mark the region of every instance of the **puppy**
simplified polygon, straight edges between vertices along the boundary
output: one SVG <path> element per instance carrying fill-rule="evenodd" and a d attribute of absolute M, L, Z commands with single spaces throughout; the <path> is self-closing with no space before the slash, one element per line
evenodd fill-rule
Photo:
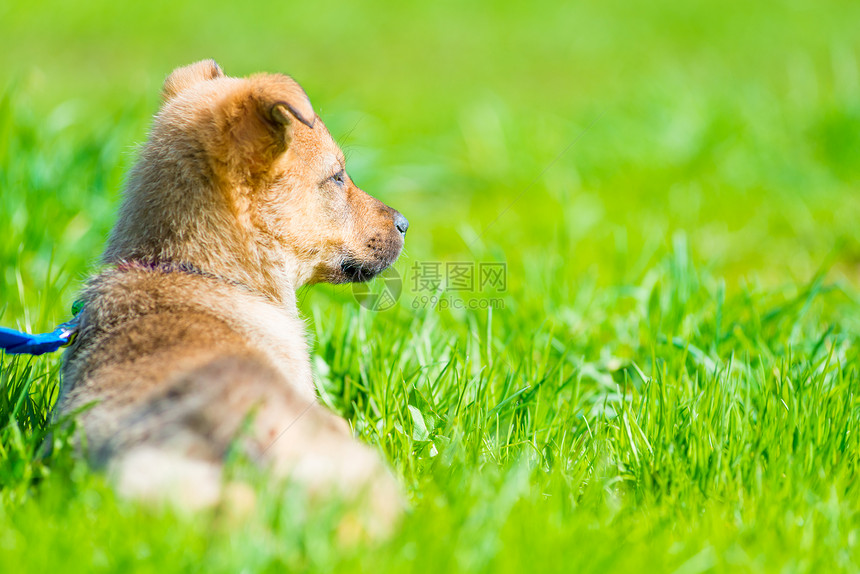
<path fill-rule="evenodd" d="M 306 284 L 366 281 L 392 264 L 401 252 L 408 223 L 404 216 L 356 187 L 345 171 L 344 156 L 313 109 L 303 89 L 289 76 L 264 74 L 243 78 L 227 77 L 213 60 L 206 60 L 174 71 L 164 83 L 162 107 L 127 182 L 121 212 L 104 254 L 105 271 L 91 279 L 84 291 L 79 334 L 65 356 L 61 414 L 85 408 L 79 417 L 93 462 L 107 466 L 121 494 L 147 500 L 170 500 L 191 508 L 209 507 L 222 499 L 222 461 L 229 448 L 237 448 L 276 476 L 298 481 L 317 494 L 368 498 L 382 524 L 398 514 L 399 490 L 379 456 L 352 436 L 346 423 L 317 403 L 303 323 L 296 308 L 296 289 Z"/>

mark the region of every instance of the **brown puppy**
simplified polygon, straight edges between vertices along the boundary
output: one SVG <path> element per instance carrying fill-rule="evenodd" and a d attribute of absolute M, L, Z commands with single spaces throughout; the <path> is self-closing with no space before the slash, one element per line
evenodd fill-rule
<path fill-rule="evenodd" d="M 171 499 L 191 508 L 210 505 L 221 499 L 221 462 L 231 444 L 276 473 L 305 483 L 315 491 L 353 497 L 366 492 L 383 522 L 398 512 L 398 490 L 378 455 L 352 437 L 346 423 L 317 404 L 303 325 L 296 308 L 295 290 L 306 283 L 367 280 L 393 263 L 401 251 L 408 221 L 399 213 L 358 189 L 346 175 L 343 154 L 315 113 L 303 89 L 287 75 L 258 75 L 245 79 L 227 77 L 211 59 L 175 70 L 163 86 L 164 102 L 126 186 L 124 204 L 103 258 L 110 268 L 92 279 L 86 288 L 79 335 L 65 357 L 62 413 L 93 403 L 80 417 L 94 461 L 107 465 L 123 494 L 144 499 Z"/>

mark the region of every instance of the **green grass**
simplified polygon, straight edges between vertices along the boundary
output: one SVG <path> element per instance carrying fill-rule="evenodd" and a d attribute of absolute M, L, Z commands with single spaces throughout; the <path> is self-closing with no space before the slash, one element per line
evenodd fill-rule
<path fill-rule="evenodd" d="M 397 267 L 405 281 L 398 307 L 378 314 L 360 308 L 348 287 L 315 287 L 300 294 L 325 403 L 348 418 L 361 439 L 378 446 L 404 484 L 412 509 L 393 539 L 379 544 L 338 545 L 336 508 L 309 509 L 299 492 L 262 490 L 260 513 L 237 527 L 215 515 L 180 516 L 119 501 L 101 476 L 76 457 L 67 433 L 55 433 L 50 457 L 40 451 L 58 388 L 59 357 L 0 360 L 0 563 L 2 571 L 312 571 L 825 572 L 860 570 L 860 341 L 860 34 L 860 6 L 851 2 L 724 2 L 440 3 L 412 7 L 379 1 L 338 4 L 329 0 L 305 5 L 190 3 L 0 4 L 0 323 L 43 331 L 66 319 L 82 279 L 93 269 L 116 211 L 123 176 L 158 104 L 159 83 L 173 67 L 214 56 L 231 75 L 266 70 L 294 73 L 345 150 L 353 179 L 411 219 L 407 249 Z M 502 309 L 414 309 L 413 264 L 431 262 L 504 262 L 508 268 Z M 487 293 L 445 293 L 446 299 L 487 297 Z"/>

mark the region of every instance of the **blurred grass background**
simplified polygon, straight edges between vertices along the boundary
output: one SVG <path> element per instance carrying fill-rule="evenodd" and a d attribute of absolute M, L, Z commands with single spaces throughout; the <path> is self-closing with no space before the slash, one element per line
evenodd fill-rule
<path fill-rule="evenodd" d="M 732 280 L 753 275 L 771 282 L 806 278 L 825 264 L 856 281 L 860 247 L 854 228 L 860 208 L 856 187 L 860 173 L 860 89 L 856 3 L 763 2 L 749 3 L 670 2 L 478 3 L 230 3 L 190 2 L 125 5 L 93 1 L 81 5 L 61 2 L 5 3 L 0 9 L 4 106 L 16 109 L 4 124 L 4 198 L 32 190 L 29 208 L 6 216 L 13 228 L 39 244 L 4 247 L 40 259 L 25 284 L 41 283 L 53 248 L 59 263 L 77 265 L 95 256 L 111 221 L 121 179 L 157 105 L 161 81 L 175 66 L 213 56 L 230 75 L 279 70 L 296 76 L 350 154 L 350 167 L 358 183 L 416 219 L 409 250 L 416 257 L 470 255 L 467 245 L 526 187 L 526 195 L 482 236 L 481 247 L 511 239 L 521 251 L 546 250 L 565 262 L 574 278 L 587 270 L 610 282 L 683 229 L 695 253 Z M 40 147 L 40 164 L 15 165 L 13 145 Z M 527 186 L 573 141 L 574 145 L 532 187 Z M 5 268 L 4 286 L 15 285 L 14 267 Z M 64 228 L 45 234 L 45 221 Z"/>
<path fill-rule="evenodd" d="M 537 2 L 146 2 L 6 2 L 0 3 L 0 314 L 3 324 L 44 330 L 65 319 L 80 282 L 93 267 L 113 220 L 124 176 L 155 112 L 163 79 L 176 66 L 212 56 L 230 76 L 265 71 L 288 72 L 302 83 L 320 115 L 348 153 L 348 170 L 360 186 L 406 214 L 411 223 L 401 273 L 416 261 L 505 261 L 509 287 L 504 311 L 421 313 L 409 309 L 407 293 L 395 312 L 360 314 L 347 288 L 320 287 L 303 294 L 331 404 L 389 456 L 418 508 L 407 532 L 380 555 L 360 550 L 326 555 L 324 539 L 268 516 L 269 529 L 245 531 L 246 549 L 231 547 L 202 524 L 122 506 L 70 455 L 44 466 L 34 457 L 56 373 L 56 358 L 2 367 L 8 397 L 34 397 L 29 415 L 11 404 L 0 451 L 0 548 L 20 567 L 56 566 L 55 547 L 102 570 L 237 567 L 254 555 L 255 567 L 370 568 L 379 560 L 394 571 L 417 557 L 423 568 L 504 569 L 535 565 L 596 571 L 646 565 L 666 571 L 857 569 L 856 472 L 858 285 L 860 274 L 860 4 L 851 1 Z M 460 391 L 473 398 L 468 416 L 445 418 L 449 400 Z M 516 462 L 538 452 L 543 475 Z M 416 424 L 415 411 L 427 431 L 392 440 Z M 790 420 L 772 408 L 777 398 L 793 408 Z M 649 419 L 658 402 L 675 414 Z M 802 374 L 821 385 L 797 386 Z"/>

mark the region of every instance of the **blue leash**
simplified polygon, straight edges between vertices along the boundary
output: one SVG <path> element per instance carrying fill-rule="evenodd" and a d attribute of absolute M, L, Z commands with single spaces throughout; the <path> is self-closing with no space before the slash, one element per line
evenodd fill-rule
<path fill-rule="evenodd" d="M 11 329 L 0 327 L 0 350 L 4 350 L 8 354 L 22 354 L 39 355 L 56 351 L 72 343 L 79 329 L 79 315 L 84 307 L 84 300 L 77 300 L 72 307 L 73 319 L 61 324 L 54 330 L 49 333 L 37 334 L 31 334 Z M 190 264 L 184 263 L 141 261 L 131 261 L 118 266 L 119 270 L 139 269 L 157 271 L 165 273 L 177 271 L 216 279 L 234 284 L 242 285 L 201 270 Z"/>
<path fill-rule="evenodd" d="M 56 351 L 72 343 L 79 329 L 79 315 L 84 306 L 84 300 L 77 300 L 72 307 L 73 319 L 59 325 L 51 333 L 31 334 L 11 329 L 0 327 L 0 350 L 4 350 L 8 354 L 22 354 L 39 355 Z M 138 269 L 154 271 L 165 273 L 174 272 L 182 272 L 216 279 L 234 284 L 241 285 L 218 276 L 201 270 L 190 264 L 165 261 L 129 261 L 118 266 L 118 270 L 125 271 L 132 269 Z"/>
<path fill-rule="evenodd" d="M 53 352 L 72 343 L 78 331 L 79 323 L 79 314 L 83 306 L 80 301 L 73 304 L 73 312 L 75 316 L 72 320 L 61 324 L 54 330 L 49 333 L 37 334 L 31 334 L 6 328 L 0 327 L 0 348 L 8 354 L 20 354 L 41 355 L 45 353 Z"/>

